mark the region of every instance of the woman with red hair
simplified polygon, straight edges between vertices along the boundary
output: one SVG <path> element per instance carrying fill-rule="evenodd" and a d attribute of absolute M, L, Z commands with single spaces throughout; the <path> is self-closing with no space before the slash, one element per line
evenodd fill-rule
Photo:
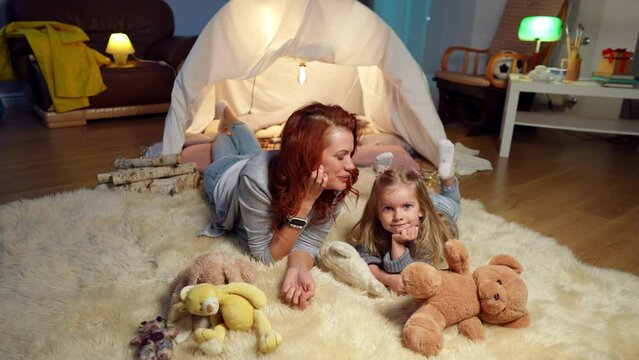
<path fill-rule="evenodd" d="M 284 301 L 304 309 L 315 292 L 315 284 L 310 272 L 318 257 L 320 248 L 343 204 L 345 198 L 349 192 L 357 194 L 352 185 L 357 181 L 358 171 L 352 160 L 357 142 L 358 130 L 356 117 L 338 106 L 312 103 L 295 111 L 287 120 L 282 133 L 281 150 L 262 152 L 253 132 L 238 118 L 223 100 L 216 105 L 216 114 L 222 114 L 217 136 L 213 144 L 213 163 L 204 171 L 204 188 L 214 208 L 214 220 L 202 234 L 215 237 L 222 235 L 226 231 L 233 230 L 246 242 L 251 253 L 257 259 L 269 264 L 287 257 L 287 268 L 281 287 L 281 294 Z"/>

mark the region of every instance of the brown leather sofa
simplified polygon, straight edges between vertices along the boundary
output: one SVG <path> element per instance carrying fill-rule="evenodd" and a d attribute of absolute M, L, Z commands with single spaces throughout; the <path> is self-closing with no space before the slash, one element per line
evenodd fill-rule
<path fill-rule="evenodd" d="M 122 32 L 128 35 L 135 50 L 135 57 L 146 61 L 136 61 L 129 57 L 128 67 L 101 66 L 101 74 L 107 90 L 89 98 L 90 107 L 61 113 L 55 112 L 44 78 L 25 38 L 13 38 L 9 40 L 9 51 L 18 76 L 29 84 L 32 107 L 50 128 L 85 125 L 87 120 L 166 112 L 170 102 L 172 89 L 176 73 L 195 42 L 196 36 L 182 37 L 174 35 L 174 18 L 171 8 L 164 0 L 6 0 L 5 7 L 7 23 L 18 21 L 55 21 L 79 26 L 89 37 L 88 46 L 111 58 L 105 51 L 111 33 Z"/>

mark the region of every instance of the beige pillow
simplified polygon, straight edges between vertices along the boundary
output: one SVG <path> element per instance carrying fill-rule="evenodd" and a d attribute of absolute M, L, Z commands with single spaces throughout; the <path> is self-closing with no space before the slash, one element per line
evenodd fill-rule
<path fill-rule="evenodd" d="M 256 132 L 256 136 L 258 139 L 267 138 L 280 137 L 284 125 L 283 124 L 281 125 L 276 125 L 270 126 L 264 129 L 261 129 Z"/>

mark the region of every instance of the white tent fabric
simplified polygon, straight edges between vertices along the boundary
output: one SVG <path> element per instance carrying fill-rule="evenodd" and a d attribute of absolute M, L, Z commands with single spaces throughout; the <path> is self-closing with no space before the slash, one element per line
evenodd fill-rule
<path fill-rule="evenodd" d="M 213 17 L 199 36 L 176 79 L 172 93 L 171 105 L 166 119 L 162 148 L 162 154 L 181 152 L 186 133 L 201 133 L 214 118 L 216 101 L 224 99 L 235 109 L 236 113 L 279 117 L 284 121 L 293 110 L 311 101 L 341 105 L 348 111 L 362 115 L 380 131 L 400 135 L 422 155 L 437 164 L 437 140 L 447 138 L 433 103 L 424 73 L 401 41 L 388 25 L 367 7 L 354 0 L 231 0 Z M 296 82 L 299 63 L 305 63 L 308 80 L 303 86 Z"/>

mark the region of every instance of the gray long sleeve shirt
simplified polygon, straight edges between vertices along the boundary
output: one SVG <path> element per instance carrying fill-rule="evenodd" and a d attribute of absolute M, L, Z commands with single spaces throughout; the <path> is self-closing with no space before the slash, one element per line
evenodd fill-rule
<path fill-rule="evenodd" d="M 252 255 L 257 259 L 266 263 L 274 262 L 270 248 L 270 244 L 273 238 L 273 232 L 271 227 L 273 215 L 271 208 L 272 197 L 268 188 L 268 165 L 275 152 L 263 152 L 249 159 L 239 171 L 228 171 L 222 175 L 222 178 L 216 187 L 214 200 L 215 214 L 223 214 L 227 217 L 223 222 L 214 220 L 201 234 L 211 236 L 220 236 L 224 231 L 235 230 L 239 237 L 246 242 Z M 325 223 L 317 225 L 313 224 L 314 212 L 309 213 L 308 224 L 300 234 L 293 248 L 307 253 L 317 261 L 320 247 L 334 223 L 334 219 L 341 209 L 341 204 L 335 207 L 334 216 Z M 237 176 L 237 181 L 223 178 L 227 176 Z M 217 189 L 220 185 L 226 188 Z"/>
<path fill-rule="evenodd" d="M 428 260 L 417 259 L 413 259 L 408 248 L 399 258 L 392 260 L 389 252 L 383 255 L 383 258 L 372 255 L 362 246 L 358 245 L 356 248 L 363 260 L 369 265 L 373 264 L 379 266 L 379 268 L 390 274 L 399 274 L 407 266 L 412 263 L 417 261 L 432 264 L 432 262 Z"/>

